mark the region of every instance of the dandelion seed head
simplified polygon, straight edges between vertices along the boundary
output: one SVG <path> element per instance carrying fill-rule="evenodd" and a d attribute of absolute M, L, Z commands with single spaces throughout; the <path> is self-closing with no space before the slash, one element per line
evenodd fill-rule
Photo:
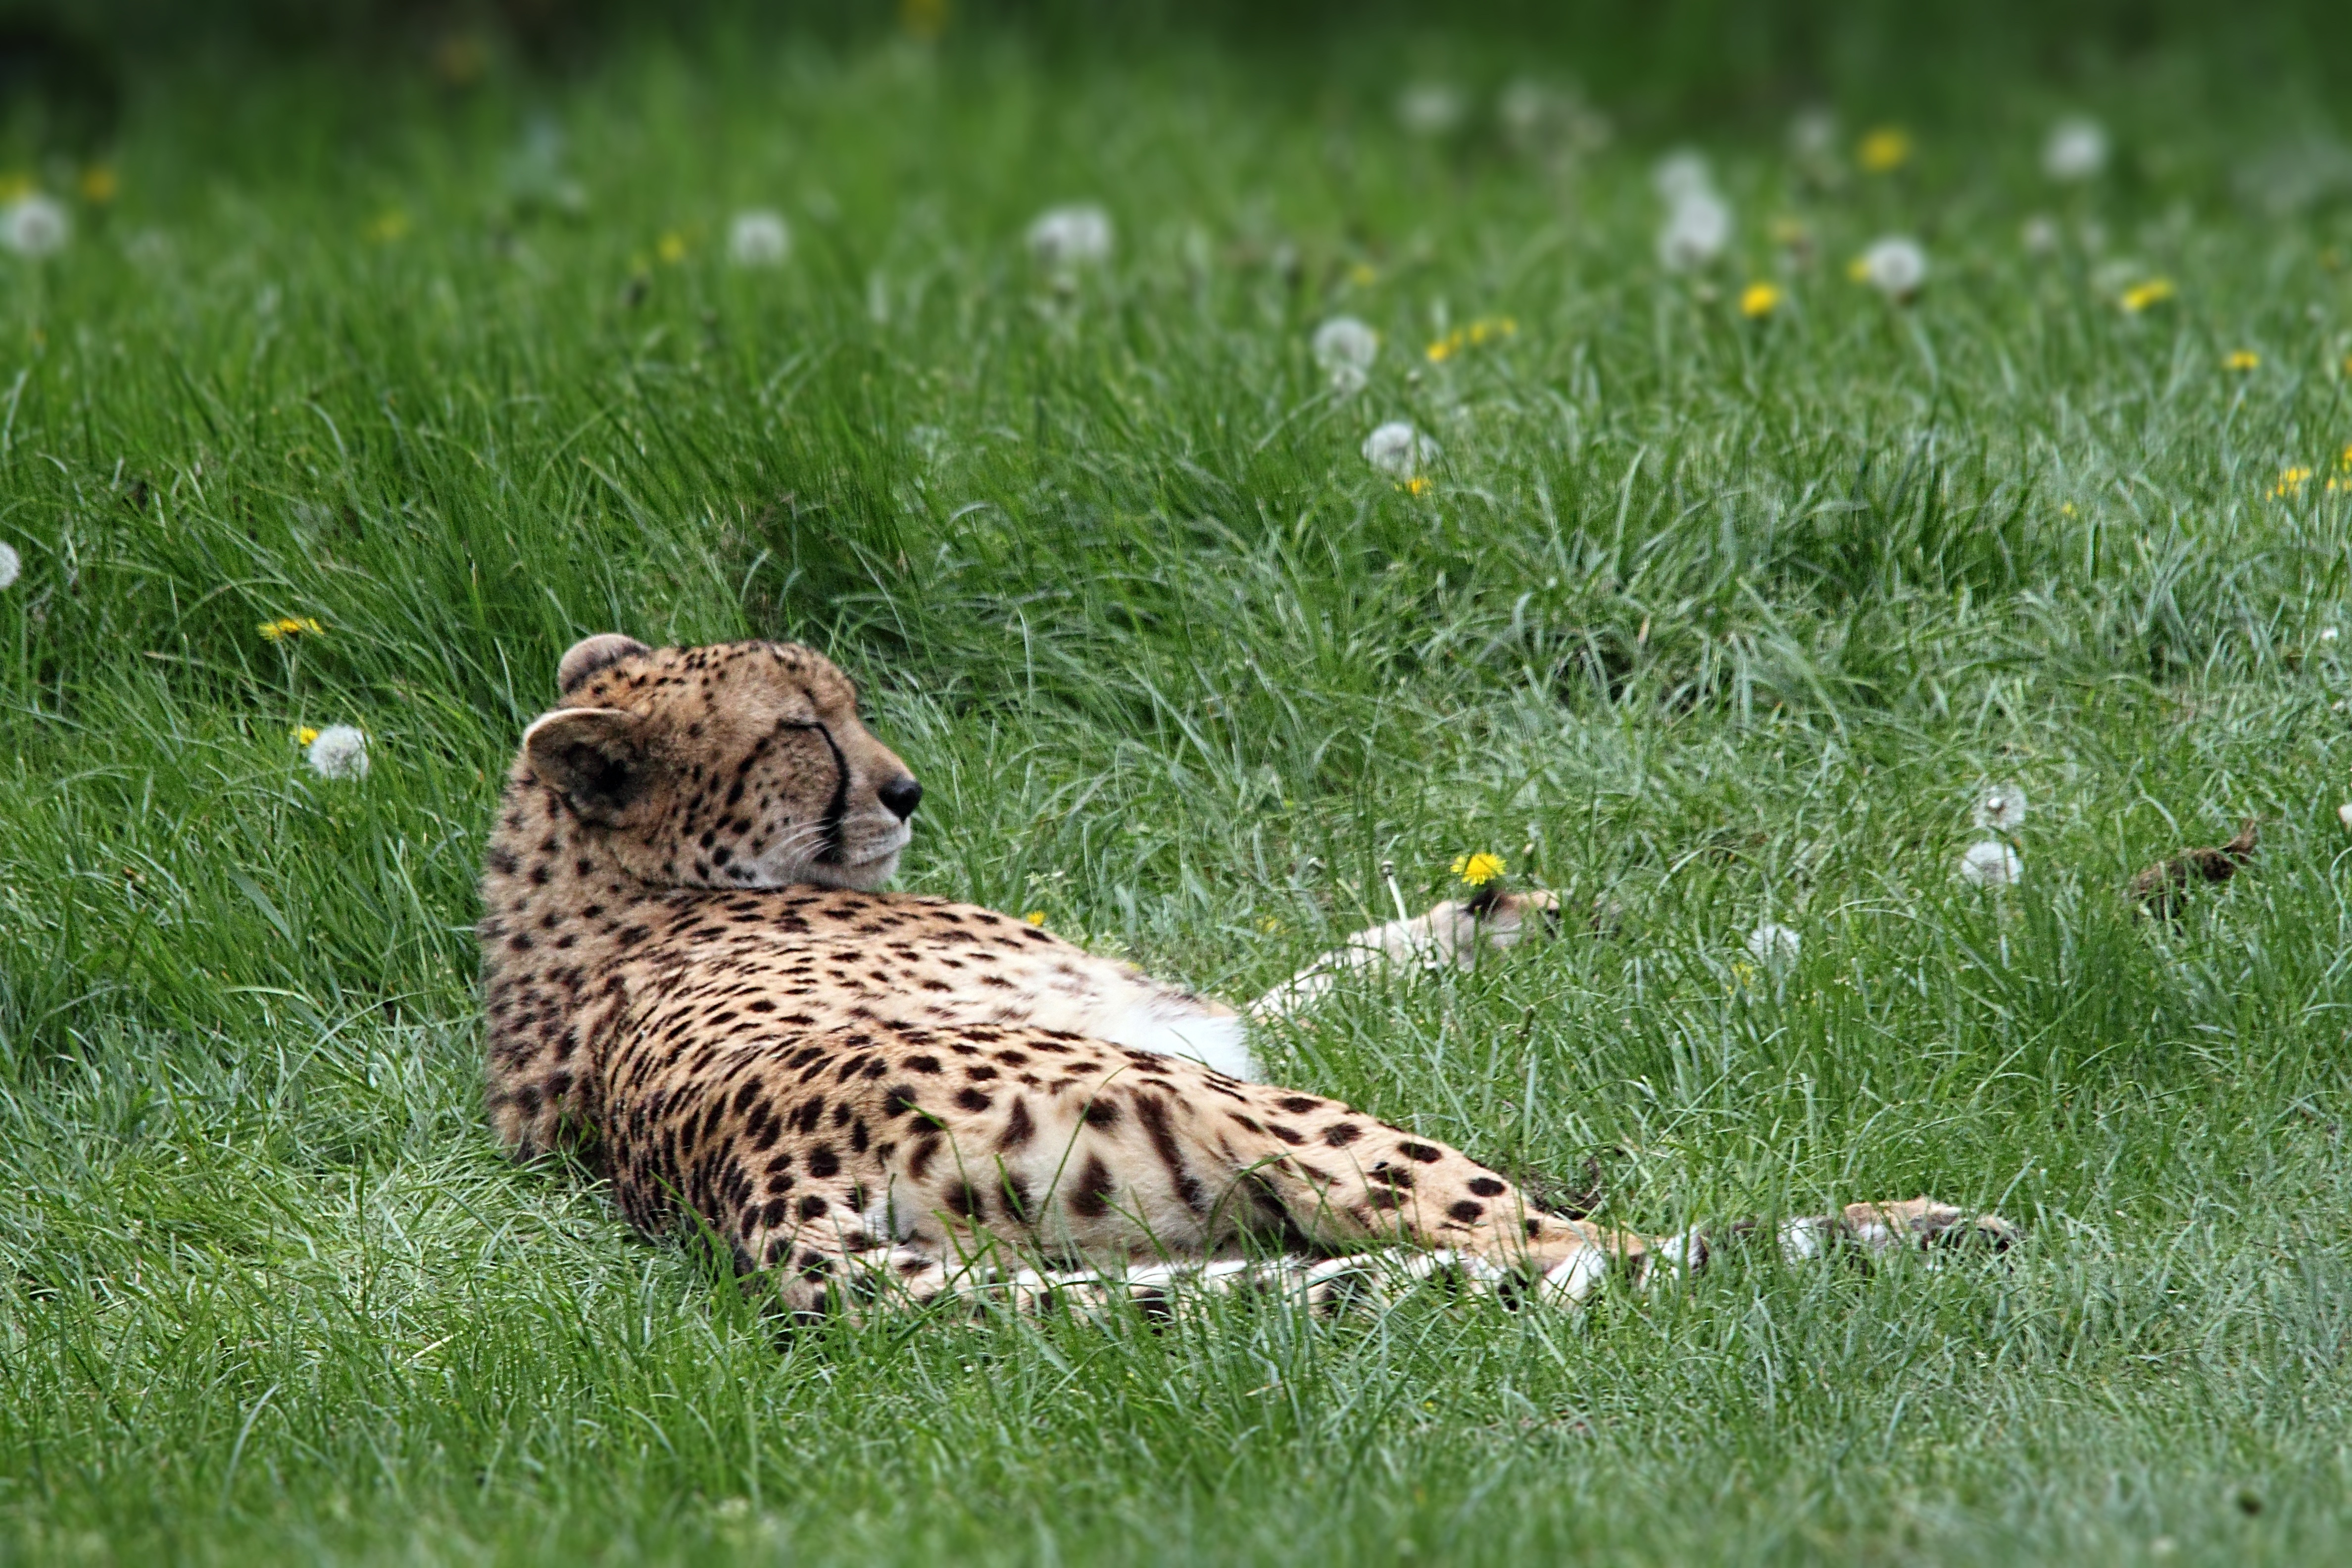
<path fill-rule="evenodd" d="M 1106 262 L 1111 255 L 1114 240 L 1113 224 L 1106 209 L 1095 204 L 1070 204 L 1048 209 L 1034 221 L 1026 232 L 1026 243 L 1035 262 L 1049 272 L 1065 273 Z"/>
<path fill-rule="evenodd" d="M 2006 844 L 1995 839 L 1987 838 L 1969 845 L 1960 858 L 1957 873 L 1962 881 L 1975 887 L 2004 888 L 2015 885 L 2021 876 L 2021 862 L 2016 852 Z"/>
<path fill-rule="evenodd" d="M 1328 320 L 1318 328 L 1310 342 L 1318 366 L 1325 372 L 1333 388 L 1344 395 L 1360 390 L 1368 384 L 1370 368 L 1378 355 L 1379 337 L 1372 328 L 1355 317 L 1343 315 Z"/>
<path fill-rule="evenodd" d="M 1798 112 L 1790 121 L 1788 133 L 1788 143 L 1790 153 L 1801 162 L 1819 164 L 1834 156 L 1839 129 L 1834 112 L 1825 107 L 1812 106 Z"/>
<path fill-rule="evenodd" d="M 1516 142 L 1523 142 L 1532 140 L 1554 113 L 1556 101 L 1561 97 L 1540 81 L 1521 78 L 1507 83 L 1497 99 L 1496 118 L 1505 133 Z"/>
<path fill-rule="evenodd" d="M 1396 113 L 1400 125 L 1412 135 L 1432 138 L 1445 135 L 1459 128 L 1466 117 L 1468 105 L 1466 97 L 1458 88 L 1444 82 L 1423 81 L 1409 85 L 1401 91 L 1396 102 Z"/>
<path fill-rule="evenodd" d="M 1695 195 L 1713 195 L 1712 168 L 1705 155 L 1694 150 L 1681 149 L 1663 156 L 1652 169 L 1652 184 L 1660 198 L 1670 205 Z"/>
<path fill-rule="evenodd" d="M 2052 128 L 2042 149 L 2042 169 L 2051 180 L 2068 183 L 2086 181 L 2104 172 L 2110 152 L 2108 135 L 2099 121 L 2082 115 L 2062 120 Z"/>
<path fill-rule="evenodd" d="M 1745 940 L 1746 950 L 1758 963 L 1768 969 L 1775 969 L 1795 961 L 1800 954 L 1801 940 L 1799 932 L 1784 924 L 1767 921 L 1755 927 Z"/>
<path fill-rule="evenodd" d="M 47 258 L 63 249 L 71 238 L 71 218 L 61 203 L 36 190 L 18 196 L 0 208 L 0 246 L 31 258 Z"/>
<path fill-rule="evenodd" d="M 1360 448 L 1365 461 L 1377 470 L 1402 480 L 1412 480 L 1438 459 L 1442 451 L 1433 438 L 1419 432 L 1411 422 L 1398 420 L 1382 423 L 1367 436 Z"/>
<path fill-rule="evenodd" d="M 15 584 L 21 575 L 22 568 L 21 557 L 14 547 L 4 543 L 0 543 L 0 591 L 4 591 Z"/>
<path fill-rule="evenodd" d="M 1916 240 L 1901 236 L 1888 236 L 1874 242 L 1857 258 L 1849 273 L 1857 280 L 1867 284 L 1895 301 L 1906 301 L 1916 296 L 1927 277 L 1928 266 L 1926 251 Z"/>
<path fill-rule="evenodd" d="M 316 731 L 306 749 L 308 763 L 320 777 L 335 781 L 352 781 L 364 777 L 370 769 L 366 737 L 361 730 L 348 725 L 333 725 Z"/>
<path fill-rule="evenodd" d="M 1734 218 L 1727 204 L 1709 191 L 1700 190 L 1675 200 L 1657 236 L 1656 247 L 1660 264 L 1671 271 L 1688 271 L 1704 268 L 1719 257 L 1729 241 Z"/>
<path fill-rule="evenodd" d="M 2338 805 L 2336 813 L 2339 821 L 2347 832 L 2352 832 L 2352 801 Z"/>
<path fill-rule="evenodd" d="M 730 260 L 739 267 L 772 267 L 781 265 L 790 255 L 791 238 L 789 226 L 781 215 L 770 209 L 749 209 L 736 214 L 730 225 L 728 248 Z"/>
<path fill-rule="evenodd" d="M 2030 256 L 2044 257 L 2054 254 L 2059 248 L 2061 238 L 2059 225 L 2050 216 L 2037 214 L 2028 217 L 2020 227 L 2020 244 Z"/>
<path fill-rule="evenodd" d="M 2013 835 L 2021 826 L 2029 810 L 2027 798 L 2021 787 L 2012 783 L 1991 785 L 1981 793 L 1974 807 L 1973 819 L 1979 830 Z"/>

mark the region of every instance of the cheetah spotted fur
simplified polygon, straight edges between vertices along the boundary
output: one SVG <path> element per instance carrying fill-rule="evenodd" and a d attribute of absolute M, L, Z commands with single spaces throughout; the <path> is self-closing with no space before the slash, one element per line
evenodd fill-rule
<path fill-rule="evenodd" d="M 1636 1281 L 1705 1263 L 1703 1237 L 1650 1238 L 1541 1211 L 1493 1169 L 1325 1097 L 1254 1081 L 1244 1015 L 987 909 L 881 889 L 896 868 L 921 790 L 902 762 L 861 724 L 852 682 L 811 649 L 768 641 L 660 651 L 609 633 L 580 642 L 560 663 L 561 703 L 529 727 L 509 776 L 482 881 L 488 1110 L 499 1135 L 521 1156 L 568 1148 L 606 1179 L 625 1216 L 648 1235 L 703 1226 L 799 1315 L 953 1298 L 1032 1309 L 1252 1287 L 1331 1306 L 1433 1274 L 1522 1300 L 1580 1302 L 1612 1269 Z M 1371 930 L 1304 970 L 1249 1010 L 1263 1016 L 1304 1007 L 1353 969 L 1378 963 L 1459 963 L 1541 926 L 1552 911 L 1544 894 L 1500 894 Z M 1792 1255 L 1841 1244 L 1877 1250 L 1972 1234 L 2006 1243 L 2008 1226 L 1921 1198 L 1789 1223 L 1780 1239 Z"/>

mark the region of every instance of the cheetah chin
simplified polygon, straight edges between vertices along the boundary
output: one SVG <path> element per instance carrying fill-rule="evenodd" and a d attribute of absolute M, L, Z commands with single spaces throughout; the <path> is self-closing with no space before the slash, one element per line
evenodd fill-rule
<path fill-rule="evenodd" d="M 489 1117 L 519 1155 L 566 1147 L 604 1175 L 626 1217 L 649 1234 L 705 1227 L 795 1316 L 937 1302 L 1020 1310 L 1096 1310 L 1121 1300 L 1157 1312 L 1208 1294 L 1248 1289 L 1331 1310 L 1433 1284 L 1531 1304 L 1574 1305 L 1612 1277 L 1642 1286 L 1698 1271 L 1722 1239 L 1753 1232 L 1791 1257 L 2010 1243 L 2008 1224 L 1921 1198 L 1726 1233 L 1653 1238 L 1544 1211 L 1488 1166 L 1326 1097 L 1257 1082 L 1248 1023 L 1305 1010 L 1370 966 L 1460 966 L 1549 931 L 1558 914 L 1549 894 L 1498 890 L 1361 932 L 1243 1009 L 1158 980 L 998 911 L 882 889 L 908 841 L 922 788 L 903 762 L 863 726 L 847 677 L 812 649 L 768 641 L 664 650 L 611 634 L 580 642 L 560 662 L 558 704 L 528 728 L 509 775 L 481 884 Z"/>

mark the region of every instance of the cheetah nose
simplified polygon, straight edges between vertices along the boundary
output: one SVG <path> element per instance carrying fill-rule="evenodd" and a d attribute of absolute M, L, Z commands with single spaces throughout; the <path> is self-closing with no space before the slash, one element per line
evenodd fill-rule
<path fill-rule="evenodd" d="M 913 816 L 924 791 L 919 782 L 910 775 L 901 774 L 881 786 L 877 793 L 881 803 L 902 822 Z"/>

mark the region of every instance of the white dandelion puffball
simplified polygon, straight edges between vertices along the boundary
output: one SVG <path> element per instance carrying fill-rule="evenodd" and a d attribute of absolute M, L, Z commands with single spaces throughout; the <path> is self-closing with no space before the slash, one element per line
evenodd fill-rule
<path fill-rule="evenodd" d="M 1113 229 L 1110 216 L 1101 206 L 1090 204 L 1076 204 L 1051 208 L 1038 216 L 1028 228 L 1025 240 L 1035 262 L 1050 270 L 1066 272 L 1084 266 L 1098 265 L 1108 260 L 1113 248 Z"/>
<path fill-rule="evenodd" d="M 2028 803 L 2022 788 L 2011 783 L 1990 786 L 1979 796 L 1974 810 L 1974 823 L 1980 830 L 2013 835 L 2022 824 L 2027 813 Z"/>
<path fill-rule="evenodd" d="M 1795 961 L 1801 951 L 1801 936 L 1795 930 L 1777 922 L 1767 921 L 1759 924 L 1747 937 L 1745 945 L 1751 958 L 1761 966 L 1777 968 Z"/>
<path fill-rule="evenodd" d="M 1558 96 L 1541 82 L 1523 78 L 1508 82 L 1497 99 L 1496 119 L 1507 136 L 1522 142 L 1536 136 L 1554 111 Z"/>
<path fill-rule="evenodd" d="M 2338 819 L 2347 831 L 2352 831 L 2352 801 L 2338 805 L 2337 812 Z"/>
<path fill-rule="evenodd" d="M 1800 111 L 1791 121 L 1788 133 L 1789 151 L 1800 161 L 1810 163 L 1818 163 L 1834 157 L 1838 134 L 1838 123 L 1834 113 L 1826 108 L 1815 106 Z"/>
<path fill-rule="evenodd" d="M 1973 843 L 1962 853 L 1957 872 L 1964 882 L 1976 887 L 2004 888 L 2015 885 L 2021 876 L 2021 861 L 2014 850 L 2001 841 L 1988 838 Z"/>
<path fill-rule="evenodd" d="M 1379 335 L 1362 321 L 1345 315 L 1333 318 L 1319 325 L 1310 341 L 1316 363 L 1326 374 L 1335 390 L 1347 395 L 1363 389 L 1378 353 Z"/>
<path fill-rule="evenodd" d="M 1372 468 L 1400 479 L 1412 479 L 1437 460 L 1442 451 L 1433 438 L 1421 433 L 1408 421 L 1390 421 L 1375 428 L 1365 439 L 1361 447 L 1362 457 Z"/>
<path fill-rule="evenodd" d="M 1890 299 L 1900 301 L 1914 298 L 1923 285 L 1927 272 L 1927 258 L 1923 247 L 1909 237 L 1885 237 L 1873 243 L 1860 258 L 1859 273 L 1861 279 Z"/>
<path fill-rule="evenodd" d="M 1696 151 L 1681 150 L 1664 156 L 1654 167 L 1652 174 L 1653 186 L 1662 199 L 1671 205 L 1695 196 L 1713 195 L 1713 188 L 1710 167 L 1705 156 Z"/>
<path fill-rule="evenodd" d="M 791 231 L 784 218 L 772 210 L 752 209 L 738 213 L 730 222 L 728 247 L 730 258 L 739 267 L 770 267 L 781 265 L 788 257 L 791 249 Z"/>
<path fill-rule="evenodd" d="M 4 591 L 16 584 L 21 575 L 22 568 L 21 557 L 14 547 L 4 543 L 0 543 L 0 591 Z"/>
<path fill-rule="evenodd" d="M 1431 137 L 1443 136 L 1457 129 L 1467 116 L 1468 102 L 1461 89 L 1444 82 L 1422 82 L 1408 86 L 1400 93 L 1396 105 L 1397 120 L 1407 132 L 1417 136 Z"/>
<path fill-rule="evenodd" d="M 2034 215 L 2028 217 L 2020 227 L 2020 243 L 2029 255 L 2044 257 L 2056 253 L 2061 242 L 2060 229 L 2055 220 L 2046 215 Z"/>
<path fill-rule="evenodd" d="M 66 208 L 55 199 L 37 192 L 18 197 L 0 210 L 0 246 L 29 258 L 44 258 L 60 251 L 71 237 L 71 223 Z"/>
<path fill-rule="evenodd" d="M 333 781 L 352 781 L 365 777 L 370 768 L 366 737 L 361 730 L 348 725 L 335 725 L 320 730 L 305 751 L 310 764 L 320 776 Z"/>
<path fill-rule="evenodd" d="M 1708 191 L 1697 191 L 1675 201 L 1657 238 L 1657 253 L 1661 265 L 1673 271 L 1695 270 L 1712 263 L 1723 251 L 1729 241 L 1733 216 L 1727 204 Z"/>
<path fill-rule="evenodd" d="M 2104 171 L 2109 156 L 2109 140 L 2102 124 L 2086 117 L 2072 117 L 2060 121 L 2052 129 L 2042 150 L 2042 167 L 2047 176 L 2054 181 L 2072 183 L 2092 179 Z"/>

